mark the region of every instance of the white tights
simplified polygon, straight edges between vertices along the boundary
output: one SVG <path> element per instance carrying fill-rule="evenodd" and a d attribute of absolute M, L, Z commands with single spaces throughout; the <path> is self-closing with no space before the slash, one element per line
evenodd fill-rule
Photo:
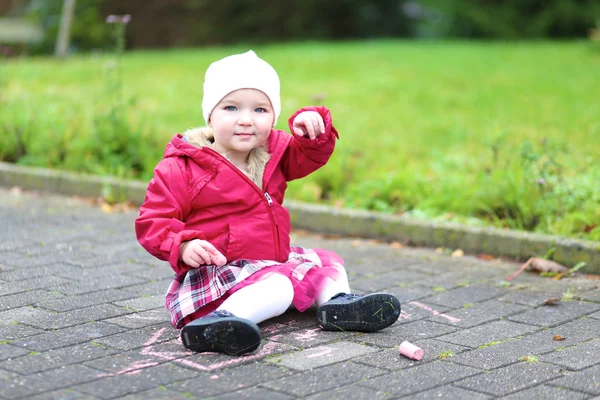
<path fill-rule="evenodd" d="M 294 293 L 291 281 L 283 275 L 276 273 L 265 279 L 243 288 L 234 293 L 219 306 L 217 310 L 226 310 L 238 317 L 247 319 L 256 323 L 281 315 L 291 306 Z M 343 269 L 335 280 L 330 279 L 316 300 L 316 305 L 318 306 L 327 301 L 333 296 L 339 292 L 350 293 L 346 272 Z"/>

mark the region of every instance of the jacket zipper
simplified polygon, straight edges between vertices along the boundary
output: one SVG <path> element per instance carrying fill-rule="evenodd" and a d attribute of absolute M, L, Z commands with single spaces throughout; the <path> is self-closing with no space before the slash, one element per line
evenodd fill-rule
<path fill-rule="evenodd" d="M 280 249 L 279 232 L 278 223 L 273 213 L 273 206 L 274 202 L 268 192 L 263 190 L 259 187 L 245 174 L 234 165 L 226 158 L 219 153 L 212 149 L 206 146 L 206 150 L 213 153 L 224 160 L 234 171 L 244 179 L 259 193 L 264 197 L 267 205 L 273 226 L 273 234 L 275 239 L 276 247 L 276 258 L 279 259 L 280 253 Z"/>

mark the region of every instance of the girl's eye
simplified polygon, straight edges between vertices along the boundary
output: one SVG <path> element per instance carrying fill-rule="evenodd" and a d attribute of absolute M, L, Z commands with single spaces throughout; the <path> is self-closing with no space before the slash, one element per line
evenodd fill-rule
<path fill-rule="evenodd" d="M 235 111 L 238 109 L 234 106 L 228 105 L 230 106 L 226 106 L 225 109 L 225 110 L 230 111 Z"/>
<path fill-rule="evenodd" d="M 255 112 L 259 113 L 263 113 L 267 112 L 265 108 L 257 108 L 256 107 Z"/>

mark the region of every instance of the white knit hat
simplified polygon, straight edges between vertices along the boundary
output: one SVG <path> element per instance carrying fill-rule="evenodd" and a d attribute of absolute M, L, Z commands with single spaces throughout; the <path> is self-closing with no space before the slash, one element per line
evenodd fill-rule
<path fill-rule="evenodd" d="M 274 126 L 281 111 L 280 90 L 280 83 L 278 75 L 273 67 L 250 50 L 245 53 L 232 55 L 212 63 L 206 71 L 203 92 L 202 109 L 204 118 L 207 124 L 214 108 L 223 98 L 231 92 L 240 89 L 257 89 L 266 94 L 270 101 L 274 111 L 275 117 L 273 125 Z"/>

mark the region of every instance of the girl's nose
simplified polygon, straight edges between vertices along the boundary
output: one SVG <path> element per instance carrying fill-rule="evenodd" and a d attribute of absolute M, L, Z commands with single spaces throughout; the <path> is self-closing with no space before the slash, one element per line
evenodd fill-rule
<path fill-rule="evenodd" d="M 247 114 L 244 114 L 239 118 L 238 123 L 240 125 L 252 125 L 253 123 L 253 121 L 251 117 Z"/>

